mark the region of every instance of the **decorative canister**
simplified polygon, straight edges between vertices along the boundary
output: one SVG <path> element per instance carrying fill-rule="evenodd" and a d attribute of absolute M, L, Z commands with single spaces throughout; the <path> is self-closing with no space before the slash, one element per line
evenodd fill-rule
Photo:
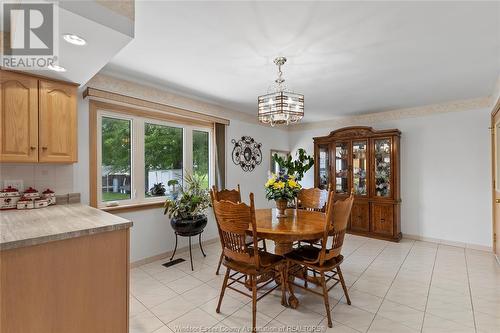
<path fill-rule="evenodd" d="M 53 205 L 56 204 L 56 196 L 55 192 L 49 189 L 46 189 L 46 190 L 42 192 L 42 198 L 48 200 L 49 205 Z"/>
<path fill-rule="evenodd" d="M 28 188 L 28 189 L 24 191 L 23 196 L 27 198 L 36 198 L 40 197 L 40 196 L 39 192 L 35 189 L 31 187 Z"/>
<path fill-rule="evenodd" d="M 26 209 L 33 209 L 34 207 L 34 203 L 32 198 L 28 198 L 24 196 L 20 198 L 17 203 L 17 209 L 21 209 L 19 210 Z"/>
<path fill-rule="evenodd" d="M 49 205 L 49 200 L 42 198 L 37 198 L 33 200 L 34 208 L 39 208 L 48 207 Z"/>
<path fill-rule="evenodd" d="M 0 209 L 4 210 L 5 209 L 14 209 L 17 207 L 17 203 L 20 197 L 20 193 L 17 189 L 10 186 L 7 187 L 0 191 Z"/>

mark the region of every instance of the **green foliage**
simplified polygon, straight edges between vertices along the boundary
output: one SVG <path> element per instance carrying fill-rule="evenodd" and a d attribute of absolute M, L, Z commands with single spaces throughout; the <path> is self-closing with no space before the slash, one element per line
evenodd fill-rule
<path fill-rule="evenodd" d="M 151 189 L 150 190 L 151 195 L 156 196 L 164 196 L 166 192 L 166 189 L 162 182 L 158 183 L 155 183 Z"/>
<path fill-rule="evenodd" d="M 303 148 L 299 148 L 296 154 L 297 158 L 292 161 L 291 154 L 285 159 L 281 157 L 276 154 L 273 155 L 273 159 L 280 167 L 280 168 L 284 169 L 287 174 L 295 176 L 296 180 L 301 181 L 304 175 L 314 164 L 314 158 L 311 156 L 306 154 L 306 152 Z"/>
<path fill-rule="evenodd" d="M 178 180 L 176 179 L 171 179 L 167 182 L 167 186 L 171 186 L 175 188 L 175 186 L 179 184 Z"/>
<path fill-rule="evenodd" d="M 103 190 L 102 195 L 102 201 L 108 201 L 123 200 L 130 199 L 130 194 L 125 193 L 111 192 L 104 192 Z"/>
<path fill-rule="evenodd" d="M 186 174 L 184 178 L 184 187 L 178 197 L 174 199 L 166 199 L 164 206 L 164 214 L 168 214 L 169 218 L 186 219 L 191 219 L 198 216 L 204 215 L 205 211 L 209 206 L 210 202 L 208 190 L 204 188 L 205 177 L 194 174 Z"/>
<path fill-rule="evenodd" d="M 104 117 L 102 119 L 102 165 L 110 167 L 110 173 L 124 173 L 130 171 L 130 160 L 131 148 L 130 139 L 131 135 L 130 122 L 131 121 Z"/>
<path fill-rule="evenodd" d="M 146 123 L 144 130 L 145 165 L 146 173 L 150 170 L 161 170 L 182 169 L 183 153 L 183 129 L 174 127 Z"/>

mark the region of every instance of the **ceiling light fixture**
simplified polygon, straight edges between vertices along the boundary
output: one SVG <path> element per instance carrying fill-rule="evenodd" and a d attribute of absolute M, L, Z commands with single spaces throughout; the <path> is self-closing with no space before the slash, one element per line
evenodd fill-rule
<path fill-rule="evenodd" d="M 73 34 L 64 34 L 63 37 L 64 40 L 69 43 L 80 46 L 86 45 L 86 43 L 87 43 L 85 39 L 77 35 Z"/>
<path fill-rule="evenodd" d="M 304 115 L 304 95 L 287 91 L 287 88 L 284 84 L 285 80 L 281 68 L 285 63 L 287 59 L 284 57 L 279 57 L 274 60 L 274 62 L 278 67 L 278 77 L 275 81 L 274 87 L 274 91 L 258 97 L 258 117 L 260 122 L 268 124 L 272 126 L 284 124 L 288 125 L 291 123 L 295 123 L 302 119 Z"/>
<path fill-rule="evenodd" d="M 48 65 L 48 69 L 58 72 L 66 72 L 66 68 L 63 67 L 58 65 L 53 64 L 49 64 L 51 65 Z"/>

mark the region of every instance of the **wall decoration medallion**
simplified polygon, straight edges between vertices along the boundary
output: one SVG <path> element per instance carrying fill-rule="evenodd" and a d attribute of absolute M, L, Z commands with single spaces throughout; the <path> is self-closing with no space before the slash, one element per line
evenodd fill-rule
<path fill-rule="evenodd" d="M 256 166 L 261 164 L 262 160 L 262 154 L 261 150 L 262 144 L 255 142 L 254 138 L 247 136 L 242 136 L 240 140 L 231 139 L 231 141 L 234 145 L 232 153 L 232 160 L 235 165 L 240 165 L 242 169 L 246 172 L 250 172 L 254 170 Z"/>

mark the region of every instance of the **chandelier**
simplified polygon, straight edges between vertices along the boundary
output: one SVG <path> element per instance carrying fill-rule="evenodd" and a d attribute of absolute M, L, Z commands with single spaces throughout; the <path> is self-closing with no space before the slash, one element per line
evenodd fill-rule
<path fill-rule="evenodd" d="M 279 57 L 274 60 L 274 62 L 278 67 L 278 77 L 275 81 L 274 87 L 272 92 L 258 97 L 258 117 L 260 122 L 268 124 L 272 126 L 284 124 L 288 125 L 291 123 L 295 123 L 304 117 L 304 95 L 287 91 L 287 89 L 284 83 L 283 73 L 281 68 L 285 63 L 287 59 L 284 57 Z"/>

